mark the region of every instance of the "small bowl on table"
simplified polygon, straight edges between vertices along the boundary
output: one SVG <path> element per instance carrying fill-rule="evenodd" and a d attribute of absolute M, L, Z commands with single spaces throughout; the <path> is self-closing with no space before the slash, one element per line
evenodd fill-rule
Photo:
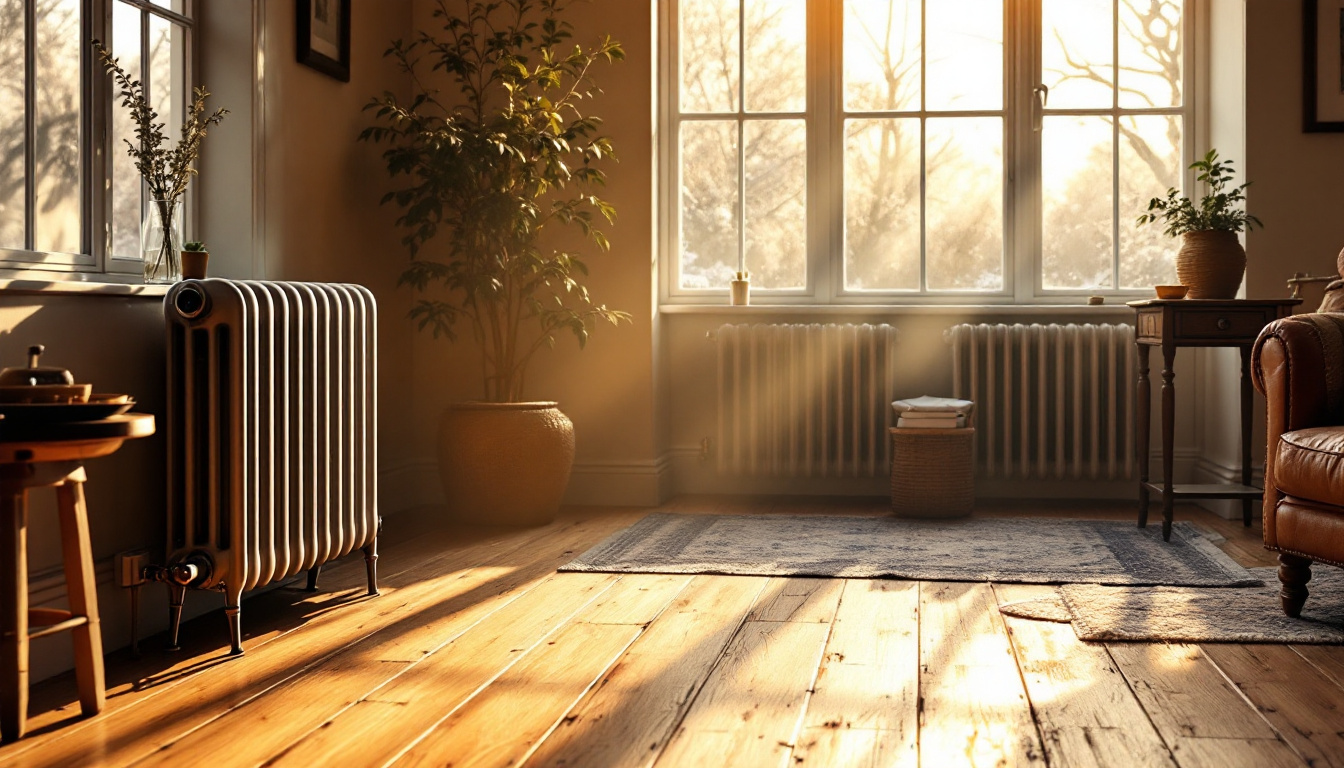
<path fill-rule="evenodd" d="M 1175 300 L 1184 299 L 1189 290 L 1188 286 L 1180 285 L 1160 285 L 1155 286 L 1156 298 L 1167 300 Z"/>

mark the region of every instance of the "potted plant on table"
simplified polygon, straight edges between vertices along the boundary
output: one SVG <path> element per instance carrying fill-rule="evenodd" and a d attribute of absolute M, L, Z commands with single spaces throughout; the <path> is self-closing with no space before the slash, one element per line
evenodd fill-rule
<path fill-rule="evenodd" d="M 1197 204 L 1174 188 L 1169 189 L 1165 198 L 1151 198 L 1147 212 L 1137 217 L 1139 226 L 1161 221 L 1165 224 L 1164 233 L 1171 237 L 1182 236 L 1183 243 L 1176 260 L 1178 282 L 1189 287 L 1188 297 L 1195 299 L 1235 299 L 1245 271 L 1247 256 L 1236 234 L 1262 225 L 1259 219 L 1244 210 L 1246 183 L 1230 188 L 1234 169 L 1232 160 L 1219 160 L 1216 150 L 1212 149 L 1202 159 L 1189 166 L 1198 172 L 1197 180 L 1208 185 L 1208 192 Z"/>
<path fill-rule="evenodd" d="M 392 45 L 387 52 L 411 78 L 414 92 L 406 101 L 389 92 L 366 106 L 377 118 L 359 138 L 389 146 L 382 154 L 396 187 L 382 199 L 398 205 L 411 260 L 399 280 L 421 294 L 410 313 L 421 329 L 452 339 L 460 322 L 468 326 L 481 358 L 483 401 L 450 406 L 440 425 L 440 467 L 446 494 L 453 513 L 495 523 L 539 524 L 557 513 L 573 461 L 573 426 L 552 401 L 526 402 L 525 374 L 537 351 L 555 345 L 557 334 L 571 333 L 582 349 L 594 324 L 629 321 L 629 315 L 594 302 L 583 283 L 588 271 L 581 253 L 556 245 L 556 236 L 575 228 L 600 252 L 610 247 L 598 223 L 614 221 L 615 209 L 594 193 L 606 180 L 600 163 L 612 156 L 611 141 L 598 133 L 602 121 L 581 109 L 598 91 L 591 76 L 595 64 L 623 59 L 622 47 L 607 36 L 590 46 L 572 45 L 572 26 L 563 18 L 569 0 L 455 0 L 452 7 L 440 0 L 433 15 L 441 28 Z M 446 94 L 427 85 L 437 77 L 446 87 Z"/>
<path fill-rule="evenodd" d="M 135 128 L 135 140 L 126 139 L 127 150 L 146 185 L 150 204 L 146 211 L 141 231 L 141 245 L 145 283 L 172 283 L 182 279 L 178 256 L 182 246 L 182 200 L 192 176 L 198 174 L 195 165 L 208 128 L 221 122 L 229 110 L 221 109 L 205 116 L 205 102 L 210 93 L 201 87 L 195 87 L 177 145 L 171 147 L 164 132 L 165 124 L 157 122 L 159 115 L 148 103 L 142 83 L 131 78 L 102 43 L 95 39 L 92 44 L 100 63 L 113 77 L 123 107 L 129 109 Z"/>

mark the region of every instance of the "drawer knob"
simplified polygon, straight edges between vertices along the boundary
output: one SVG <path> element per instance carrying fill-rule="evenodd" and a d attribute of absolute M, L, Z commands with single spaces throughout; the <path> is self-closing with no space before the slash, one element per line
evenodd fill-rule
<path fill-rule="evenodd" d="M 1227 318 L 1219 318 L 1216 323 L 1217 330 L 1225 331 L 1229 329 L 1231 324 Z"/>

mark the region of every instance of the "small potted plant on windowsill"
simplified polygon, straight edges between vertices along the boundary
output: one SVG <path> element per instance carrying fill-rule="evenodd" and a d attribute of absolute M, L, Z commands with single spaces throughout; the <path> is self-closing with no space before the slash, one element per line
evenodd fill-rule
<path fill-rule="evenodd" d="M 191 241 L 184 244 L 181 256 L 181 270 L 183 279 L 202 279 L 206 277 L 209 254 L 205 243 L 200 241 Z"/>
<path fill-rule="evenodd" d="M 1174 188 L 1169 189 L 1165 198 L 1151 198 L 1146 214 L 1139 215 L 1137 222 L 1140 226 L 1161 221 L 1165 224 L 1164 233 L 1171 237 L 1182 236 L 1183 243 L 1176 260 L 1178 282 L 1189 288 L 1188 297 L 1194 299 L 1234 299 L 1246 270 L 1246 253 L 1236 234 L 1262 225 L 1259 219 L 1244 210 L 1245 190 L 1250 182 L 1228 189 L 1233 173 L 1232 160 L 1219 160 L 1216 149 L 1212 149 L 1189 168 L 1199 171 L 1198 181 L 1208 185 L 1208 192 L 1197 205 Z"/>

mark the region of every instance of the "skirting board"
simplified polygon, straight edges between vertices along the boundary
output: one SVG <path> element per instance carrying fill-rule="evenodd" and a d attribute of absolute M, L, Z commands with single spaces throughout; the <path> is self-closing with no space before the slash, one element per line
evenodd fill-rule
<path fill-rule="evenodd" d="M 597 462 L 577 464 L 573 467 L 564 503 L 570 505 L 616 506 L 631 506 L 650 507 L 659 505 L 670 498 L 672 492 L 670 458 L 666 455 L 657 460 L 645 462 Z"/>

